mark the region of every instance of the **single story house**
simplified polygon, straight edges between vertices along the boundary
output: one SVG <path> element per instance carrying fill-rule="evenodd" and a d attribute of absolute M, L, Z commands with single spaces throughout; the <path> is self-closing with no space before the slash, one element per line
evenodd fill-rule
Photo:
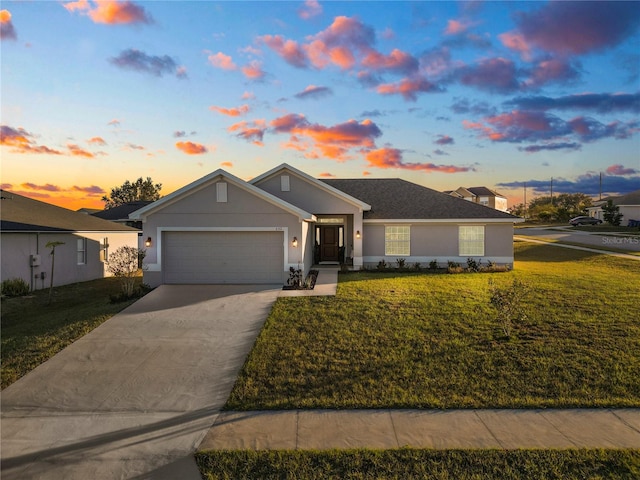
<path fill-rule="evenodd" d="M 444 193 L 487 206 L 506 212 L 508 208 L 507 198 L 495 191 L 483 186 L 478 187 L 459 187 L 458 189 L 451 191 L 445 191 Z"/>
<path fill-rule="evenodd" d="M 96 279 L 108 276 L 106 265 L 110 253 L 121 246 L 137 247 L 138 237 L 138 230 L 43 202 L 22 196 L 5 190 L 0 190 L 0 216 L 1 280 L 20 278 L 30 285 L 32 290 L 50 286 L 51 266 L 51 249 L 45 246 L 50 242 L 64 242 L 56 247 L 54 281 L 55 286 Z"/>
<path fill-rule="evenodd" d="M 624 195 L 616 197 L 609 197 L 613 202 L 613 204 L 619 207 L 619 212 L 622 216 L 621 225 L 626 226 L 629 224 L 629 220 L 635 220 L 640 221 L 640 190 L 637 190 Z M 606 204 L 609 198 L 594 202 L 594 206 L 587 208 L 588 214 L 591 217 L 597 218 L 604 221 L 604 213 L 602 206 Z"/>
<path fill-rule="evenodd" d="M 165 283 L 265 283 L 282 284 L 288 278 L 290 266 L 307 272 L 315 263 L 346 263 L 355 269 L 375 267 L 382 259 L 391 264 L 402 258 L 409 265 L 419 262 L 425 267 L 433 260 L 444 266 L 449 261 L 464 263 L 471 257 L 500 264 L 513 265 L 513 224 L 523 219 L 400 179 L 317 179 L 287 164 L 283 164 L 247 182 L 219 169 L 131 214 L 131 219 L 143 221 L 143 237 L 147 243 L 145 283 L 154 286 Z"/>

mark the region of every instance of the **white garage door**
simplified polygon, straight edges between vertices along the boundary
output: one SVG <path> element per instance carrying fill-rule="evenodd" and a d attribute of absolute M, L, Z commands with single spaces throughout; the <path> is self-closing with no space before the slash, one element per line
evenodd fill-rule
<path fill-rule="evenodd" d="M 281 284 L 283 280 L 284 261 L 283 256 L 283 232 L 164 232 L 163 241 L 163 260 L 164 282 L 171 284 L 216 284 L 220 283 L 239 284 Z"/>

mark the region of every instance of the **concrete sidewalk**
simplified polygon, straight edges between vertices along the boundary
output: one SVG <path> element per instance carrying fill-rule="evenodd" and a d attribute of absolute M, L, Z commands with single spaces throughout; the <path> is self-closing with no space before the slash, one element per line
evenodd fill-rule
<path fill-rule="evenodd" d="M 339 266 L 320 266 L 315 268 L 319 271 L 315 286 L 313 290 L 282 290 L 279 296 L 282 297 L 318 296 L 336 296 Z"/>
<path fill-rule="evenodd" d="M 222 412 L 200 445 L 199 450 L 241 449 L 248 450 L 279 449 L 341 449 L 364 448 L 389 449 L 405 447 L 443 449 L 476 448 L 518 449 L 523 448 L 640 448 L 640 409 L 566 409 L 506 410 L 315 410 Z"/>

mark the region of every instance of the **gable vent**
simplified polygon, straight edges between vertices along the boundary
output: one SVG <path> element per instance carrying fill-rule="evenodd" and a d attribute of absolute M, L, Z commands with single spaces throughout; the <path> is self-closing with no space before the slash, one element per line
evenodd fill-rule
<path fill-rule="evenodd" d="M 216 184 L 216 202 L 221 203 L 226 203 L 227 201 L 227 183 L 223 182 L 220 182 Z"/>
<path fill-rule="evenodd" d="M 289 175 L 283 175 L 279 178 L 281 178 L 281 191 L 285 192 L 286 191 L 290 191 L 290 179 Z"/>

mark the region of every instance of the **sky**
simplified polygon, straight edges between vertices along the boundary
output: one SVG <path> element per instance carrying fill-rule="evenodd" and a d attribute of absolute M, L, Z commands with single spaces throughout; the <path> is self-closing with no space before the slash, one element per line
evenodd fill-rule
<path fill-rule="evenodd" d="M 246 181 L 284 162 L 318 178 L 402 178 L 440 191 L 485 185 L 508 197 L 510 205 L 551 193 L 585 193 L 594 197 L 623 194 L 640 188 L 640 1 L 489 2 L 485 1 L 373 2 L 369 1 L 231 2 L 197 1 L 3 1 L 1 5 L 1 188 L 67 208 L 103 208 L 101 197 L 128 180 L 151 177 L 166 195 L 220 168 Z"/>

